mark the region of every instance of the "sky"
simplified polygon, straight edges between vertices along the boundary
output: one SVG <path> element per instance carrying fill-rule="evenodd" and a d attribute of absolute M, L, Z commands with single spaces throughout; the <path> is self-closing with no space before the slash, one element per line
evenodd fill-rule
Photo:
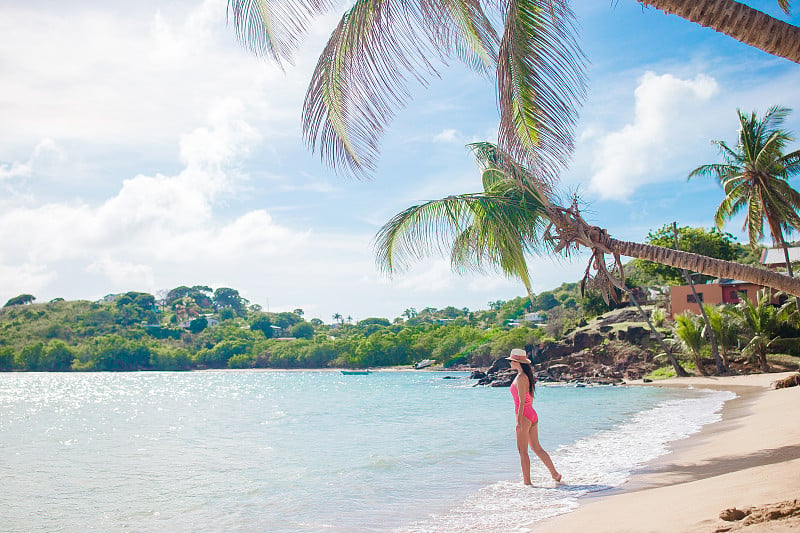
<path fill-rule="evenodd" d="M 235 288 L 251 302 L 273 312 L 303 309 L 306 317 L 330 321 L 334 313 L 357 320 L 373 316 L 395 318 L 408 308 L 443 307 L 486 309 L 489 302 L 524 295 L 520 282 L 495 273 L 461 275 L 451 272 L 447 258 L 433 257 L 389 278 L 375 265 L 373 238 L 383 224 L 406 207 L 452 194 L 480 191 L 480 175 L 464 144 L 496 139 L 498 113 L 493 82 L 454 62 L 425 86 L 411 85 L 412 101 L 398 113 L 381 141 L 381 155 L 373 178 L 359 181 L 336 173 L 308 150 L 302 139 L 300 113 L 311 71 L 342 9 L 318 19 L 285 69 L 242 49 L 226 19 L 226 0 L 18 2 L 0 1 L 0 302 L 27 292 L 43 303 L 54 298 L 97 300 L 107 294 L 134 290 L 159 294 L 181 284 Z M 796 108 L 800 89 L 800 66 L 746 46 L 726 36 L 630 1 L 574 0 L 582 47 L 589 60 L 587 100 L 581 108 L 573 161 L 560 177 L 563 190 L 581 196 L 586 219 L 619 239 L 643 241 L 649 231 L 669 223 L 710 228 L 723 192 L 711 180 L 686 180 L 687 173 L 699 165 L 719 161 L 712 138 L 734 143 L 738 124 L 736 109 L 762 114 L 772 104 Z M 571 258 L 530 257 L 534 293 L 581 279 L 586 266 L 585 255 Z M 744 2 L 798 26 L 800 16 L 784 17 L 773 0 Z M 799 108 L 787 119 L 786 128 L 800 133 Z M 732 222 L 725 228 L 744 243 L 741 223 Z"/>

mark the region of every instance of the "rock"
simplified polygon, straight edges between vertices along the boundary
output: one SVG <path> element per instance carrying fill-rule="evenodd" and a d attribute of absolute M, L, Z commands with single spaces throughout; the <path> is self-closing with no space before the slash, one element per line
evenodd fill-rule
<path fill-rule="evenodd" d="M 731 509 L 726 509 L 720 512 L 719 518 L 725 521 L 736 521 L 741 520 L 747 516 L 747 513 L 741 510 L 734 508 L 729 508 Z"/>
<path fill-rule="evenodd" d="M 563 364 L 555 364 L 547 367 L 547 373 L 551 376 L 558 379 L 565 379 L 564 375 L 568 373 L 570 369 L 569 365 Z"/>
<path fill-rule="evenodd" d="M 460 379 L 459 377 L 455 376 L 445 376 L 441 379 Z"/>
<path fill-rule="evenodd" d="M 481 370 L 476 370 L 471 373 L 470 378 L 471 379 L 482 379 L 486 377 L 487 376 L 486 372 L 480 371 Z"/>
<path fill-rule="evenodd" d="M 643 382 L 646 383 L 651 383 L 654 381 L 651 379 L 647 378 L 643 378 Z"/>
<path fill-rule="evenodd" d="M 627 329 L 627 334 L 626 334 L 628 342 L 636 345 L 640 345 L 645 338 L 649 338 L 649 332 L 644 327 L 638 326 L 629 326 Z"/>
<path fill-rule="evenodd" d="M 498 379 L 491 382 L 490 385 L 492 387 L 510 387 L 513 381 L 514 377 L 503 377 Z"/>
<path fill-rule="evenodd" d="M 488 368 L 487 374 L 493 374 L 498 372 L 502 370 L 509 369 L 510 367 L 510 362 L 505 358 L 499 358 L 493 362 L 489 369 Z"/>
<path fill-rule="evenodd" d="M 563 357 L 573 352 L 573 348 L 561 343 L 547 342 L 537 346 L 533 346 L 530 354 L 530 358 L 533 364 L 538 364 L 558 358 Z"/>
<path fill-rule="evenodd" d="M 604 337 L 598 333 L 578 332 L 573 337 L 573 343 L 574 351 L 580 351 L 587 348 L 590 348 L 602 343 Z"/>

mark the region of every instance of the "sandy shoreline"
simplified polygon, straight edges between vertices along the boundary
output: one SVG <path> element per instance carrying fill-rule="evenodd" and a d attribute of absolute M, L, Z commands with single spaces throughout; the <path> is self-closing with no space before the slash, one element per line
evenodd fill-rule
<path fill-rule="evenodd" d="M 738 397 L 725 403 L 720 422 L 707 425 L 698 433 L 675 444 L 671 452 L 636 472 L 633 479 L 609 496 L 584 499 L 578 510 L 529 526 L 533 532 L 709 532 L 726 530 L 751 532 L 764 531 L 800 531 L 800 512 L 796 518 L 768 521 L 743 527 L 743 522 L 725 522 L 718 515 L 725 509 L 767 505 L 800 498 L 800 386 L 772 391 L 771 384 L 792 373 L 743 376 L 671 379 L 651 384 L 657 386 L 709 388 L 734 391 Z"/>

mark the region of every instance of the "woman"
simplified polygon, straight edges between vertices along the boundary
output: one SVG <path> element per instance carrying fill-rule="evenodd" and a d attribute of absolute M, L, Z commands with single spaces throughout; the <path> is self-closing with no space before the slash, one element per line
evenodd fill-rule
<path fill-rule="evenodd" d="M 511 385 L 511 393 L 515 403 L 516 423 L 516 434 L 517 446 L 520 457 L 524 484 L 531 485 L 530 470 L 530 459 L 528 453 L 528 445 L 533 450 L 547 468 L 555 481 L 560 483 L 562 476 L 555 468 L 549 455 L 540 445 L 538 435 L 538 415 L 531 405 L 535 389 L 531 363 L 524 350 L 514 348 L 507 359 L 513 369 L 517 371 L 517 375 Z M 520 390 L 525 391 L 524 401 L 520 402 Z"/>

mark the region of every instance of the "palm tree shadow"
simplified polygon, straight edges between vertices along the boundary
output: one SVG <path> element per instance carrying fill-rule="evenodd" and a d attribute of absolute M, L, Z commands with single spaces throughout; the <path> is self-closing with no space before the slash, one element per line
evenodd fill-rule
<path fill-rule="evenodd" d="M 717 458 L 698 464 L 689 465 L 667 464 L 657 468 L 647 469 L 645 474 L 666 474 L 668 479 L 654 483 L 647 483 L 651 487 L 673 485 L 695 481 L 730 473 L 753 467 L 782 463 L 800 458 L 800 445 L 788 445 L 780 447 L 762 450 L 755 453 Z"/>

